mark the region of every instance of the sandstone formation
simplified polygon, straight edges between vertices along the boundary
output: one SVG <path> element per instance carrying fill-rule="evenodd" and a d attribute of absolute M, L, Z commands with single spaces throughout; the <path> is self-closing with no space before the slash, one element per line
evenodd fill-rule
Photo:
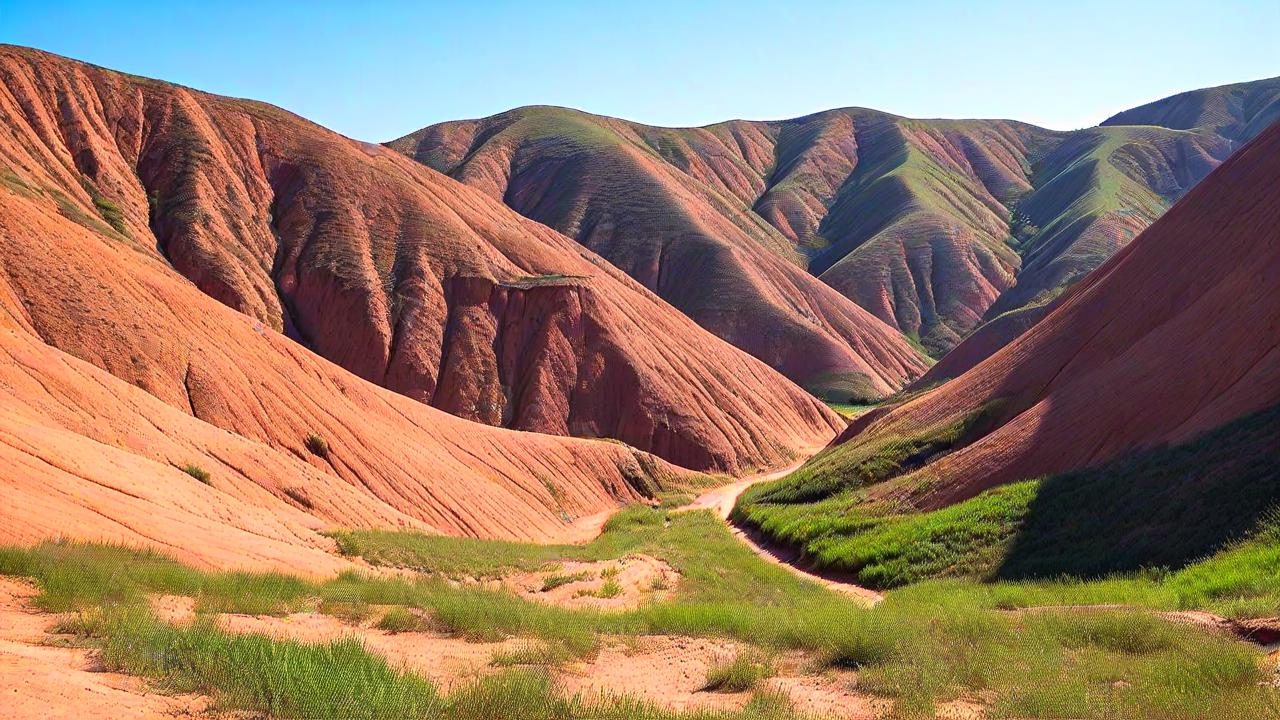
<path fill-rule="evenodd" d="M 64 216 L 95 236 L 97 245 L 131 248 L 133 262 L 152 271 L 188 278 L 200 291 L 255 320 L 265 331 L 280 332 L 361 378 L 459 416 L 491 425 L 562 435 L 614 438 L 688 468 L 730 471 L 779 464 L 800 448 L 824 442 L 840 423 L 833 413 L 768 367 L 711 336 L 593 253 L 475 191 L 380 146 L 351 141 L 271 106 L 209 95 L 169 84 L 127 76 L 27 49 L 0 48 L 0 157 L 9 201 L 32 204 L 25 212 Z M 85 358 L 173 405 L 206 419 L 208 410 L 191 394 L 186 352 L 151 348 L 128 327 L 112 329 L 100 315 L 109 307 L 145 326 L 157 303 L 141 297 L 137 307 L 105 302 L 95 307 L 83 287 L 90 276 L 54 288 L 46 237 L 32 235 L 27 247 L 5 247 L 8 274 L 30 272 L 31 282 L 16 291 L 46 342 Z M 180 303 L 173 306 L 175 323 L 191 323 Z M 887 392 L 902 381 L 897 375 L 876 386 Z M 91 265 L 98 247 L 78 250 Z M 172 345 L 180 337 L 167 331 L 156 335 Z"/>
<path fill-rule="evenodd" d="M 924 360 L 891 328 L 804 271 L 793 242 L 750 208 L 766 187 L 765 176 L 773 162 L 778 133 L 771 127 L 735 122 L 692 131 L 664 130 L 558 108 L 522 108 L 487 119 L 437 125 L 391 143 L 391 147 L 473 186 L 531 218 L 563 232 L 604 257 L 709 330 L 764 361 L 813 392 L 843 399 L 884 397 L 924 371 Z"/>

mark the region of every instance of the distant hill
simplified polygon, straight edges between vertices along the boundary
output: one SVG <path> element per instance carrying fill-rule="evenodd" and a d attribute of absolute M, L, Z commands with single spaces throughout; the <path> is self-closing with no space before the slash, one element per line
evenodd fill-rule
<path fill-rule="evenodd" d="M 916 120 L 860 108 L 834 110 L 782 122 L 732 121 L 700 128 L 660 128 L 558 108 L 522 108 L 481 120 L 441 123 L 392 142 L 389 146 L 501 199 L 522 214 L 551 226 L 592 248 L 711 330 L 811 388 L 820 386 L 799 358 L 827 352 L 830 333 L 799 332 L 795 312 L 829 329 L 835 301 L 813 304 L 820 291 L 793 268 L 804 269 L 939 357 L 987 320 L 1047 303 L 1126 244 L 1235 149 L 1275 119 L 1278 78 L 1184 94 L 1118 115 L 1097 128 L 1061 133 L 1006 120 Z M 787 339 L 790 353 L 762 341 L 758 324 Z"/>

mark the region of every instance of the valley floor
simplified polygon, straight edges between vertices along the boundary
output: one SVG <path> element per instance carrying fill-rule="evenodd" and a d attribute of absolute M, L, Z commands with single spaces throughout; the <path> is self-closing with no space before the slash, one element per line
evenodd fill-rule
<path fill-rule="evenodd" d="M 368 570 L 317 583 L 285 575 L 199 572 L 147 552 L 66 542 L 0 550 L 0 650 L 0 697 L 22 699 L 5 705 L 7 717 L 89 716 L 106 707 L 114 718 L 246 712 L 282 717 L 599 718 L 832 718 L 1273 717 L 1280 706 L 1275 653 L 1239 640 L 1205 614 L 1169 615 L 1133 607 L 1026 607 L 1002 590 L 967 581 L 930 582 L 894 591 L 875 607 L 762 557 L 710 512 L 737 488 L 706 493 L 685 511 L 635 507 L 618 512 L 590 544 L 554 546 L 493 542 L 395 532 L 336 533 L 338 548 L 370 564 Z M 1067 590 L 1029 585 L 1023 590 L 1039 604 L 1071 600 Z"/>

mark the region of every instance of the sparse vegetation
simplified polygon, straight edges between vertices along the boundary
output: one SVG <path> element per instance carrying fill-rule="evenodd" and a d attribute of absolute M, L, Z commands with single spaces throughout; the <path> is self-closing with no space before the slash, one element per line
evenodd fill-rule
<path fill-rule="evenodd" d="M 122 211 L 114 202 L 102 195 L 94 193 L 92 199 L 95 207 L 106 222 L 119 233 L 124 234 L 127 232 L 127 228 Z"/>
<path fill-rule="evenodd" d="M 308 451 L 314 455 L 323 459 L 327 459 L 330 451 L 329 446 L 326 440 L 318 434 L 312 433 L 307 436 L 305 440 L 305 445 Z"/>
<path fill-rule="evenodd" d="M 716 663 L 708 668 L 703 690 L 715 692 L 742 692 L 756 688 L 761 681 L 774 675 L 775 671 L 772 660 L 760 652 L 752 650 L 741 651 L 730 659 Z"/>
<path fill-rule="evenodd" d="M 604 582 L 596 593 L 597 597 L 607 599 L 616 597 L 622 594 L 622 587 L 615 579 L 609 579 Z"/>
<path fill-rule="evenodd" d="M 556 285 L 566 285 L 577 284 L 578 281 L 589 280 L 590 276 L 554 273 L 550 274 L 519 276 L 503 284 L 508 286 L 527 289 L 534 287 Z"/>
<path fill-rule="evenodd" d="M 37 603 L 52 610 L 141 607 L 147 593 L 194 595 L 198 612 L 227 611 L 277 613 L 335 603 L 395 606 L 421 613 L 434 629 L 477 640 L 525 637 L 532 646 L 501 660 L 505 664 L 551 664 L 592 651 L 601 635 L 668 634 L 734 638 L 759 651 L 804 650 L 817 665 L 859 667 L 859 688 L 896 698 L 900 715 L 927 715 L 938 702 L 979 690 L 993 698 L 992 715 L 1021 717 L 1140 718 L 1157 706 L 1165 719 L 1188 720 L 1224 712 L 1235 718 L 1272 718 L 1279 702 L 1257 650 L 1235 640 L 1141 614 L 1137 609 L 1085 614 L 1064 609 L 1012 614 L 1000 608 L 1123 596 L 1130 604 L 1158 606 L 1197 585 L 1211 592 L 1214 604 L 1257 597 L 1257 588 L 1275 584 L 1277 543 L 1249 549 L 1249 561 L 1212 558 L 1229 566 L 1189 568 L 1184 578 L 982 584 L 964 580 L 926 581 L 896 591 L 876 609 L 868 609 L 761 560 L 734 539 L 710 513 L 668 513 L 644 506 L 620 511 L 597 541 L 581 546 L 543 546 L 367 531 L 338 534 L 345 550 L 364 550 L 366 559 L 394 557 L 404 566 L 442 567 L 475 574 L 468 561 L 487 571 L 576 560 L 616 560 L 638 552 L 664 559 L 685 578 L 669 600 L 619 612 L 565 609 L 474 586 L 451 587 L 442 577 L 374 578 L 351 573 L 320 583 L 274 574 L 204 573 L 149 553 L 74 543 L 49 543 L 33 549 L 0 549 L 0 573 L 34 577 L 42 591 Z M 441 717 L 496 717 L 459 714 L 466 708 L 553 707 L 571 717 L 629 717 L 626 703 L 574 706 L 548 683 L 504 676 L 439 699 Z M 398 689 L 384 691 L 408 703 L 425 702 L 392 675 L 372 681 Z M 776 697 L 762 692 L 753 712 L 775 708 Z M 1227 569 L 1228 585 L 1210 586 Z M 318 677 L 332 678 L 333 667 L 317 669 Z M 173 642 L 186 642 L 180 634 L 165 636 Z M 116 646 L 134 647 L 120 636 Z M 269 692 L 293 692 L 285 685 Z"/>
<path fill-rule="evenodd" d="M 210 484 L 210 473 L 197 464 L 189 463 L 182 466 L 181 470 L 190 476 L 205 484 Z"/>
<path fill-rule="evenodd" d="M 541 591 L 546 592 L 550 591 L 562 586 L 588 579 L 591 575 L 585 571 L 581 572 L 568 574 L 562 574 L 558 573 L 548 576 L 544 579 Z"/>

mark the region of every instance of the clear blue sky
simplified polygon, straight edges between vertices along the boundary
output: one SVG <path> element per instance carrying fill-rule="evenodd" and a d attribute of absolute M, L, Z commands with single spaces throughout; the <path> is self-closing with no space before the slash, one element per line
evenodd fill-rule
<path fill-rule="evenodd" d="M 415 4 L 390 2 L 247 3 L 221 3 L 0 0 L 0 41 L 31 46 L 98 64 L 214 92 L 269 101 L 352 137 L 381 142 L 441 120 L 483 116 L 526 104 L 557 104 L 659 125 L 697 125 L 733 118 L 772 119 L 858 104 L 916 117 L 1010 117 L 1062 129 L 1093 125 L 1113 112 L 1182 90 L 1280 75 L 1280 0 L 1194 2 L 1121 0 L 1073 2 L 788 2 L 784 0 L 601 2 L 471 2 Z"/>

